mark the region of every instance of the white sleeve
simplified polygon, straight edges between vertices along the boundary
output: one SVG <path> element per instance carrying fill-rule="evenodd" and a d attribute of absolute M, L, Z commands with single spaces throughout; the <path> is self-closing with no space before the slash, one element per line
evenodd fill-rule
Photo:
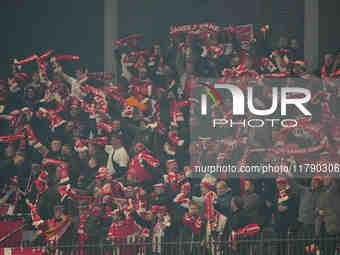
<path fill-rule="evenodd" d="M 82 92 L 80 88 L 80 83 L 78 83 L 76 79 L 72 78 L 71 79 L 71 83 L 70 81 L 71 87 L 71 96 L 76 97 L 78 98 L 82 96 L 83 93 Z"/>
<path fill-rule="evenodd" d="M 66 79 L 67 81 L 71 86 L 71 95 L 72 97 L 81 98 L 85 96 L 86 96 L 85 93 L 82 92 L 80 88 L 81 86 L 81 85 L 78 81 L 78 80 L 72 77 L 69 77 Z"/>
<path fill-rule="evenodd" d="M 122 148 L 118 151 L 118 161 L 120 161 L 116 163 L 118 163 L 120 167 L 127 167 L 129 162 L 129 156 L 124 147 Z"/>
<path fill-rule="evenodd" d="M 113 150 L 112 145 L 105 145 L 104 149 L 107 154 L 112 154 L 113 152 Z"/>

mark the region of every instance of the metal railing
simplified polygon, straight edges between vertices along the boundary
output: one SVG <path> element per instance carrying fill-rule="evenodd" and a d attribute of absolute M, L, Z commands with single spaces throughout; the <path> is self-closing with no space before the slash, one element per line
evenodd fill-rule
<path fill-rule="evenodd" d="M 311 237 L 309 233 L 288 233 L 278 234 L 274 232 L 261 232 L 254 235 L 240 237 L 233 240 L 227 235 L 223 238 L 211 238 L 207 241 L 205 237 L 193 237 L 187 236 L 183 238 L 181 236 L 175 236 L 172 241 L 164 238 L 144 239 L 136 237 L 128 239 L 103 240 L 90 242 L 89 240 L 82 245 L 80 245 L 78 240 L 69 240 L 68 244 L 61 244 L 57 245 L 53 242 L 46 243 L 42 239 L 40 243 L 30 244 L 31 243 L 17 245 L 23 247 L 44 247 L 46 254 L 79 255 L 144 255 L 153 255 L 157 254 L 166 255 L 261 255 L 303 255 L 307 254 L 314 255 L 340 255 L 340 236 L 335 236 L 327 235 L 315 237 Z"/>

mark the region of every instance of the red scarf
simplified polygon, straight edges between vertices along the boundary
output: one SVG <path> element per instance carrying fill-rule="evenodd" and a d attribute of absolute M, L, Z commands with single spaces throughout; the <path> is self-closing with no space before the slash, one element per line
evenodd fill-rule
<path fill-rule="evenodd" d="M 289 195 L 288 194 L 290 190 L 290 186 L 288 186 L 284 189 L 280 190 L 278 190 L 278 202 L 279 204 L 283 203 L 289 199 Z"/>
<path fill-rule="evenodd" d="M 135 223 L 133 218 L 129 217 L 127 219 L 123 220 L 115 221 L 111 224 L 108 235 L 107 237 L 110 239 L 122 239 L 126 238 L 130 235 L 132 235 L 136 233 L 139 229 L 137 225 Z"/>
<path fill-rule="evenodd" d="M 190 227 L 193 233 L 195 234 L 199 234 L 203 225 L 203 220 L 199 215 L 193 216 L 195 215 L 192 215 L 188 212 L 183 216 L 182 221 L 185 226 Z"/>

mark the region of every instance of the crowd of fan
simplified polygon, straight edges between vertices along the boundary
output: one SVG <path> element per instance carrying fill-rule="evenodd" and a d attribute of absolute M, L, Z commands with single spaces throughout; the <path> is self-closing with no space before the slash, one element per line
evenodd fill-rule
<path fill-rule="evenodd" d="M 340 181 L 330 176 L 318 176 L 300 181 L 289 177 L 293 175 L 291 170 L 286 175 L 267 178 L 230 177 L 224 174 L 196 176 L 194 165 L 233 164 L 237 166 L 270 162 L 300 167 L 304 164 L 324 163 L 332 166 L 338 164 L 340 139 L 338 102 L 340 95 L 336 77 L 340 75 L 340 53 L 326 53 L 320 69 L 309 73 L 297 40 L 282 36 L 275 47 L 269 48 L 270 28 L 266 26 L 252 31 L 253 35 L 247 42 L 240 42 L 237 27 L 232 26 L 216 31 L 215 27 L 197 25 L 171 33 L 167 49 L 154 44 L 149 50 L 139 48 L 143 35 L 132 35 L 113 43 L 114 55 L 118 64 L 117 77 L 105 72 L 91 73 L 81 64 L 81 58 L 70 55 L 58 55 L 51 50 L 40 56 L 34 55 L 26 59 L 13 61 L 12 72 L 7 81 L 0 82 L 1 210 L 2 215 L 30 213 L 33 224 L 42 238 L 58 241 L 58 245 L 74 243 L 82 245 L 99 242 L 113 243 L 123 240 L 130 243 L 148 239 L 152 244 L 151 253 L 162 254 L 158 239 L 175 242 L 197 242 L 210 253 L 215 253 L 211 240 L 226 240 L 265 231 L 287 238 L 288 232 L 308 233 L 311 237 L 340 235 L 340 207 L 337 201 L 340 194 Z M 249 128 L 240 126 L 210 129 L 202 134 L 196 134 L 204 120 L 200 116 L 200 95 L 202 82 L 209 83 L 210 79 L 235 83 L 243 89 L 246 85 L 256 87 L 261 93 L 256 93 L 256 106 L 261 109 L 271 107 L 272 85 L 309 88 L 312 93 L 311 118 L 302 117 L 300 113 L 291 109 L 290 116 L 299 120 L 298 128 L 282 130 L 278 127 Z M 225 104 L 216 103 L 209 108 L 211 116 L 237 118 L 230 115 L 231 102 L 226 95 Z M 239 245 L 224 246 L 217 253 L 240 249 Z M 183 246 L 182 254 L 197 254 L 188 246 Z M 74 72 L 73 78 L 66 70 L 70 65 Z M 59 240 L 58 231 L 64 231 Z"/>

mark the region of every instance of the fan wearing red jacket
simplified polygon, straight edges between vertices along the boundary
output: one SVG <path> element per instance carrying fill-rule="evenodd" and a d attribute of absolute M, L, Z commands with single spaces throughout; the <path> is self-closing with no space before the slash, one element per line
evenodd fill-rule
<path fill-rule="evenodd" d="M 160 161 L 152 156 L 150 151 L 145 148 L 144 144 L 137 142 L 134 148 L 135 153 L 135 157 L 132 158 L 129 164 L 129 168 L 127 173 L 127 177 L 128 181 L 133 179 L 134 180 L 139 184 L 143 184 L 152 182 L 153 179 L 152 174 L 148 169 L 148 167 L 152 168 L 153 169 L 158 168 L 160 164 Z"/>

